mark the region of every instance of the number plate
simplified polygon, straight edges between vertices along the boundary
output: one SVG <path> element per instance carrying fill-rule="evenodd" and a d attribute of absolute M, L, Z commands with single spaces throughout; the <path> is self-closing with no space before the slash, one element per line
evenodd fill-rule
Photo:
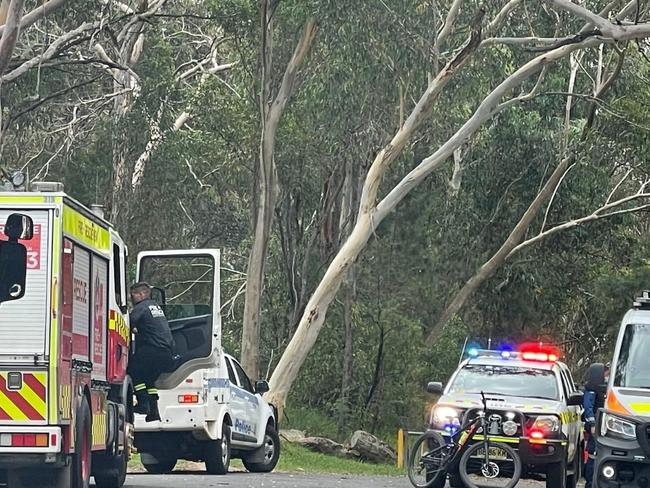
<path fill-rule="evenodd" d="M 496 447 L 489 447 L 489 458 L 492 460 L 507 460 L 509 457 L 508 452 L 503 449 Z M 483 458 L 485 456 L 485 452 L 484 447 L 476 451 L 475 457 Z"/>

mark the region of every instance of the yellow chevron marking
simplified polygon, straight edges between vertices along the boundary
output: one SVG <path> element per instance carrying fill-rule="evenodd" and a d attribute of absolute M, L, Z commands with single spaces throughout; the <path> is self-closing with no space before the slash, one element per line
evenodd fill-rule
<path fill-rule="evenodd" d="M 16 420 L 20 421 L 24 420 L 28 420 L 27 415 L 18 408 L 0 389 L 0 408 L 2 408 L 12 420 Z"/>
<path fill-rule="evenodd" d="M 46 418 L 46 405 L 45 401 L 38 396 L 26 383 L 23 383 L 23 388 L 18 392 L 30 405 L 36 412 L 44 418 Z"/>

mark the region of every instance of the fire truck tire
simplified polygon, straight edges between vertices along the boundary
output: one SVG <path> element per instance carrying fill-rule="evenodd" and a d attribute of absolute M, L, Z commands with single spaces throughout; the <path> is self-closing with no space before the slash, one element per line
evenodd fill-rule
<path fill-rule="evenodd" d="M 126 480 L 128 461 L 130 446 L 127 444 L 121 455 L 111 457 L 111 459 L 102 459 L 102 467 L 94 472 L 95 486 L 98 488 L 122 488 Z"/>
<path fill-rule="evenodd" d="M 205 446 L 205 459 L 206 471 L 210 474 L 224 475 L 228 472 L 231 456 L 231 435 L 230 426 L 224 423 L 222 430 L 222 438 L 212 441 L 208 441 Z"/>
<path fill-rule="evenodd" d="M 75 453 L 72 460 L 72 481 L 71 488 L 89 488 L 90 484 L 92 453 L 92 426 L 90 408 L 86 397 L 83 398 L 77 411 L 75 430 Z"/>

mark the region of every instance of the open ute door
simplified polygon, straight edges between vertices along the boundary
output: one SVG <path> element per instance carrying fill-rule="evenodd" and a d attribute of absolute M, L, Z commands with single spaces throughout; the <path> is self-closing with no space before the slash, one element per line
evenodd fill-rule
<path fill-rule="evenodd" d="M 205 368 L 213 367 L 219 362 L 221 343 L 220 294 L 220 250 L 168 250 L 166 251 L 146 251 L 138 255 L 137 281 L 144 281 L 153 287 L 152 298 L 161 305 L 169 322 L 175 343 L 174 352 L 178 357 L 174 371 L 161 375 L 156 384 L 159 389 L 171 389 L 176 387 L 193 372 Z"/>

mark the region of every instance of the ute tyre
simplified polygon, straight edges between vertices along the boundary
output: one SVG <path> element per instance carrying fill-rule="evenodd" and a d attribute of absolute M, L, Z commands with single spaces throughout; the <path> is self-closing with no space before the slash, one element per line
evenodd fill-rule
<path fill-rule="evenodd" d="M 582 474 L 581 467 L 582 467 L 581 458 L 582 450 L 577 450 L 574 455 L 574 458 L 572 462 L 572 466 L 573 472 L 567 475 L 566 488 L 576 488 Z"/>
<path fill-rule="evenodd" d="M 177 460 L 172 458 L 173 459 L 162 459 L 155 463 L 142 463 L 146 471 L 151 474 L 166 474 L 171 473 L 176 465 Z"/>
<path fill-rule="evenodd" d="M 546 488 L 567 488 L 567 470 L 566 461 L 563 460 L 557 463 L 547 465 L 546 480 Z"/>
<path fill-rule="evenodd" d="M 224 423 L 222 430 L 222 438 L 214 441 L 210 441 L 206 444 L 205 453 L 205 459 L 206 471 L 210 474 L 223 475 L 227 474 L 229 468 L 231 457 L 231 435 L 230 426 Z"/>
<path fill-rule="evenodd" d="M 280 439 L 278 434 L 274 427 L 269 424 L 266 428 L 263 444 L 260 448 L 264 454 L 264 461 L 260 462 L 250 462 L 245 458 L 241 459 L 245 467 L 249 472 L 258 473 L 264 473 L 271 472 L 276 466 L 278 462 L 280 454 Z"/>
<path fill-rule="evenodd" d="M 514 488 L 519 481 L 522 471 L 522 465 L 520 457 L 513 448 L 506 444 L 492 442 L 488 445 L 496 447 L 507 452 L 513 460 L 514 470 L 512 478 L 504 488 Z M 459 466 L 459 472 L 462 480 L 465 486 L 471 488 L 480 488 L 480 485 L 475 484 L 469 477 L 467 470 L 467 466 L 474 452 L 480 449 L 483 449 L 483 443 L 477 443 L 468 448 L 462 455 Z"/>
<path fill-rule="evenodd" d="M 465 488 L 465 485 L 459 473 L 450 473 L 449 476 L 449 484 L 451 488 Z"/>
<path fill-rule="evenodd" d="M 83 396 L 77 411 L 75 426 L 75 453 L 72 457 L 72 473 L 71 488 L 89 488 L 90 484 L 92 457 L 92 427 L 90 407 L 85 396 Z"/>

